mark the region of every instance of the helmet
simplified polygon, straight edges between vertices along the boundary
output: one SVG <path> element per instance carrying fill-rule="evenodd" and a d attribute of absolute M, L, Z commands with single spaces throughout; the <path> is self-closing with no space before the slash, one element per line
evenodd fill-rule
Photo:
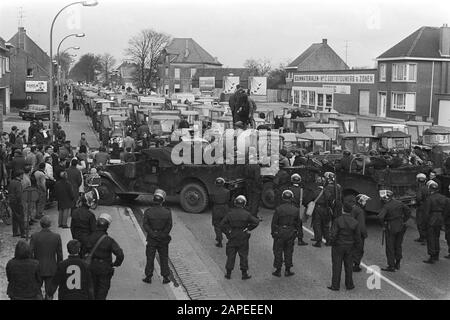
<path fill-rule="evenodd" d="M 333 181 L 335 177 L 335 174 L 331 172 L 325 172 L 324 175 L 325 180 L 328 181 Z"/>
<path fill-rule="evenodd" d="M 291 175 L 291 183 L 297 183 L 297 184 L 301 182 L 301 176 L 299 174 L 295 173 L 296 174 Z"/>
<path fill-rule="evenodd" d="M 242 195 L 238 195 L 234 201 L 234 205 L 238 207 L 244 207 L 246 205 L 247 201 L 246 197 Z"/>
<path fill-rule="evenodd" d="M 290 199 L 294 198 L 294 196 L 293 192 L 290 190 L 284 190 L 282 194 L 282 199 L 285 200 L 292 200 Z"/>
<path fill-rule="evenodd" d="M 438 185 L 435 181 L 431 180 L 429 180 L 426 184 L 426 185 L 428 188 L 429 189 L 434 190 L 438 190 Z"/>
<path fill-rule="evenodd" d="M 385 201 L 390 200 L 392 198 L 393 194 L 394 193 L 390 190 L 383 189 L 385 190 L 380 190 L 379 193 L 381 199 Z"/>
<path fill-rule="evenodd" d="M 85 193 L 84 194 L 81 199 L 83 204 L 84 204 L 91 208 L 91 206 L 92 208 L 95 204 L 100 198 L 99 194 L 96 188 L 93 188 L 92 190 Z"/>
<path fill-rule="evenodd" d="M 356 197 L 356 199 L 357 203 L 361 205 L 361 206 L 365 206 L 367 202 L 367 201 L 371 199 L 370 197 L 364 194 L 358 194 Z"/>
<path fill-rule="evenodd" d="M 321 176 L 317 176 L 315 180 L 316 183 L 320 185 L 323 185 L 325 183 L 325 179 Z"/>
<path fill-rule="evenodd" d="M 100 215 L 98 219 L 99 222 L 102 222 L 99 220 L 103 220 L 109 225 L 110 225 L 112 221 L 112 217 L 108 214 L 107 213 L 104 213 L 100 214 Z"/>
<path fill-rule="evenodd" d="M 215 183 L 217 186 L 221 186 L 225 184 L 225 180 L 221 177 L 217 177 L 219 178 L 216 178 Z"/>
<path fill-rule="evenodd" d="M 416 175 L 416 180 L 420 182 L 425 182 L 426 180 L 426 175 L 422 173 L 420 173 Z"/>
<path fill-rule="evenodd" d="M 156 189 L 153 196 L 154 201 L 159 202 L 164 202 L 166 197 L 166 192 L 164 190 L 160 189 Z"/>

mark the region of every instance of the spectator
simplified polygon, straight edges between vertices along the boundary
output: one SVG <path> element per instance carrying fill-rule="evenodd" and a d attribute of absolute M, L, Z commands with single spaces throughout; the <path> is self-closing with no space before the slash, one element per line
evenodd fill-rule
<path fill-rule="evenodd" d="M 14 175 L 15 172 L 20 171 L 24 172 L 23 171 L 25 167 L 26 162 L 25 161 L 25 157 L 24 157 L 22 152 L 18 149 L 14 151 L 14 156 L 10 166 L 12 171 L 12 175 Z"/>
<path fill-rule="evenodd" d="M 65 122 L 70 122 L 70 106 L 68 102 L 65 102 L 64 117 L 65 115 Z"/>
<path fill-rule="evenodd" d="M 81 199 L 81 206 L 77 208 L 72 212 L 71 229 L 72 238 L 80 241 L 81 245 L 81 255 L 83 256 L 87 253 L 86 248 L 90 236 L 96 229 L 96 218 L 94 213 L 88 209 L 90 208 L 88 201 L 87 195 L 83 195 Z"/>
<path fill-rule="evenodd" d="M 110 159 L 110 155 L 106 152 L 106 148 L 104 146 L 100 146 L 99 151 L 99 152 L 95 154 L 94 159 L 94 164 L 97 166 L 103 166 L 109 163 Z"/>
<path fill-rule="evenodd" d="M 17 126 L 13 126 L 11 129 L 11 131 L 9 135 L 9 142 L 11 145 L 15 145 L 17 133 L 18 133 L 18 129 Z"/>
<path fill-rule="evenodd" d="M 46 176 L 44 172 L 45 168 L 45 163 L 43 162 L 38 165 L 38 170 L 35 171 L 34 174 L 35 179 L 39 197 L 37 204 L 37 213 L 36 218 L 39 219 L 43 216 L 43 214 L 45 207 L 47 197 Z"/>
<path fill-rule="evenodd" d="M 126 163 L 131 162 L 135 162 L 136 160 L 135 156 L 130 147 L 128 147 L 127 149 L 126 147 L 126 151 L 123 156 L 123 161 Z"/>
<path fill-rule="evenodd" d="M 25 226 L 24 219 L 23 196 L 22 179 L 23 171 L 15 171 L 8 187 L 8 191 L 9 203 L 12 213 L 12 221 L 13 237 L 22 236 L 20 237 L 25 238 Z"/>
<path fill-rule="evenodd" d="M 135 140 L 131 137 L 129 132 L 128 132 L 126 137 L 124 138 L 123 143 L 123 147 L 126 151 L 127 148 L 131 148 L 131 151 L 134 151 L 135 147 Z"/>
<path fill-rule="evenodd" d="M 37 158 L 36 154 L 37 152 L 37 148 L 36 146 L 32 146 L 30 149 L 30 151 L 26 157 L 25 160 L 27 166 L 30 166 L 31 169 L 30 169 L 32 173 L 36 168 L 37 166 Z"/>
<path fill-rule="evenodd" d="M 39 268 L 39 263 L 37 260 L 31 259 L 31 252 L 30 247 L 26 241 L 21 240 L 16 244 L 14 258 L 8 261 L 6 268 L 6 274 L 8 282 L 7 294 L 11 300 L 42 300 L 41 285 L 41 280 Z"/>
<path fill-rule="evenodd" d="M 70 167 L 66 170 L 68 178 L 69 183 L 71 184 L 74 196 L 74 199 L 72 208 L 75 208 L 77 200 L 78 200 L 79 193 L 79 189 L 82 183 L 82 175 L 79 169 L 77 169 L 78 161 L 77 159 L 72 159 L 70 165 Z"/>
<path fill-rule="evenodd" d="M 67 181 L 67 172 L 63 171 L 60 174 L 61 179 L 55 184 L 55 196 L 58 203 L 58 210 L 59 214 L 58 225 L 59 228 L 69 228 L 67 224 L 68 218 L 70 214 L 70 211 L 73 206 L 73 204 L 75 197 L 71 184 Z"/>
<path fill-rule="evenodd" d="M 39 164 L 44 162 L 43 147 L 42 143 L 37 146 L 36 153 L 36 165 L 40 165 Z"/>
<path fill-rule="evenodd" d="M 78 147 L 81 148 L 81 146 L 85 146 L 87 150 L 88 149 L 90 148 L 90 147 L 87 140 L 86 139 L 86 135 L 83 131 L 83 133 L 81 133 L 81 138 L 79 142 Z"/>
<path fill-rule="evenodd" d="M 45 300 L 52 300 L 51 289 L 51 282 L 56 272 L 57 264 L 63 260 L 62 247 L 62 243 L 60 235 L 53 232 L 49 229 L 51 225 L 51 219 L 47 216 L 43 216 L 40 221 L 40 223 L 42 230 L 33 234 L 30 241 L 30 245 L 32 257 L 39 261 L 40 274 L 45 287 Z"/>

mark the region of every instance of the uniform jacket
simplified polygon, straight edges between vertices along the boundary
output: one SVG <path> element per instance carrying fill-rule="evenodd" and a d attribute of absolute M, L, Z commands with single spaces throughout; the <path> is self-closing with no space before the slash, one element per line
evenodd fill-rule
<path fill-rule="evenodd" d="M 271 233 L 274 238 L 288 238 L 295 237 L 295 235 L 299 233 L 301 226 L 301 222 L 300 218 L 299 209 L 291 203 L 285 202 L 276 208 L 272 219 L 271 228 Z"/>
<path fill-rule="evenodd" d="M 69 209 L 73 207 L 73 203 L 75 199 L 75 197 L 71 184 L 66 180 L 68 179 L 62 179 L 58 181 L 57 181 L 54 187 L 55 196 L 57 200 L 58 204 L 58 210 L 61 209 Z"/>
<path fill-rule="evenodd" d="M 423 184 L 418 186 L 418 189 L 416 194 L 416 198 L 417 206 L 422 207 L 425 203 L 426 200 L 429 195 L 429 189 L 425 186 L 427 185 Z"/>
<path fill-rule="evenodd" d="M 6 266 L 6 272 L 8 283 L 7 293 L 10 298 L 32 299 L 41 293 L 41 280 L 38 261 L 33 259 L 20 259 L 14 258 L 9 260 Z"/>
<path fill-rule="evenodd" d="M 216 224 L 220 224 L 221 221 L 229 211 L 230 210 L 229 206 L 230 198 L 230 192 L 227 188 L 223 187 L 217 188 L 217 191 L 213 192 L 212 195 L 213 206 L 212 209 L 212 216 L 213 224 L 218 223 Z"/>
<path fill-rule="evenodd" d="M 443 224 L 445 212 L 449 203 L 448 199 L 444 196 L 438 192 L 434 192 L 426 200 L 424 206 L 424 210 L 423 214 L 422 221 L 425 226 L 438 226 Z"/>
<path fill-rule="evenodd" d="M 170 235 L 169 235 L 172 228 L 172 217 L 170 209 L 159 205 L 154 205 L 146 210 L 144 213 L 143 225 L 144 229 L 147 233 L 147 241 L 154 241 L 169 242 L 171 239 Z"/>
<path fill-rule="evenodd" d="M 108 236 L 106 231 L 102 230 L 97 230 L 89 236 L 87 244 L 87 252 L 91 251 L 100 237 L 105 234 L 107 235 L 101 242 L 92 256 L 93 262 L 96 260 L 100 260 L 109 266 L 120 266 L 124 259 L 124 255 L 122 250 L 115 240 Z M 113 264 L 112 257 L 113 253 L 116 257 L 116 258 Z"/>
<path fill-rule="evenodd" d="M 251 215 L 248 211 L 242 208 L 232 208 L 230 212 L 223 218 L 220 224 L 220 227 L 227 237 L 230 243 L 242 242 L 248 239 L 250 235 L 246 230 L 250 231 L 256 228 L 259 224 L 259 220 L 255 217 Z"/>
<path fill-rule="evenodd" d="M 328 200 L 329 198 L 330 204 L 331 209 L 332 207 L 333 212 L 333 214 L 335 210 L 339 216 L 340 215 L 342 211 L 342 188 L 339 184 L 335 185 L 334 181 L 333 183 L 327 184 L 325 187 L 324 191 L 327 195 Z"/>
<path fill-rule="evenodd" d="M 81 206 L 73 211 L 71 216 L 72 218 L 71 223 L 71 227 L 72 238 L 79 240 L 82 244 L 86 244 L 89 237 L 96 229 L 96 218 L 94 214 L 90 210 L 84 206 Z"/>
<path fill-rule="evenodd" d="M 67 259 L 58 264 L 56 274 L 52 280 L 51 291 L 50 293 L 52 296 L 58 287 L 58 300 L 94 300 L 93 284 L 90 271 L 88 266 L 78 255 L 70 255 Z"/>
<path fill-rule="evenodd" d="M 386 223 L 388 230 L 392 233 L 396 233 L 400 232 L 404 229 L 404 225 L 411 216 L 411 211 L 409 207 L 408 207 L 398 200 L 393 199 L 386 203 L 385 203 L 378 216 L 377 217 L 382 221 Z"/>
<path fill-rule="evenodd" d="M 366 213 L 364 209 L 360 206 L 359 205 L 355 205 L 352 210 L 351 212 L 351 216 L 356 220 L 358 221 L 359 226 L 361 234 L 361 237 L 365 239 L 368 235 L 367 236 L 366 219 Z"/>
<path fill-rule="evenodd" d="M 300 195 L 302 187 L 300 185 L 292 184 L 290 185 L 288 189 L 292 191 L 294 195 L 294 200 L 293 198 L 292 204 L 297 208 L 297 212 L 300 207 Z M 302 204 L 305 205 L 304 201 L 305 199 L 305 191 L 303 188 Z"/>
<path fill-rule="evenodd" d="M 334 220 L 331 228 L 330 237 L 331 244 L 334 246 L 358 246 L 361 242 L 361 232 L 359 226 L 358 221 L 353 218 L 349 213 L 344 213 L 340 216 Z"/>
<path fill-rule="evenodd" d="M 34 233 L 31 237 L 30 246 L 32 255 L 35 259 L 39 261 L 40 271 L 41 277 L 54 276 L 57 268 L 57 264 L 63 260 L 62 248 L 62 244 L 60 235 L 51 231 L 48 229 L 43 229 L 39 232 Z"/>

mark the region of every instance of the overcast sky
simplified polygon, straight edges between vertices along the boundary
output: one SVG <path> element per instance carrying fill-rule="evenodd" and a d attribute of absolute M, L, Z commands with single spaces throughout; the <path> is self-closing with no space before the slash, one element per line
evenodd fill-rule
<path fill-rule="evenodd" d="M 440 26 L 444 23 L 450 23 L 450 0 L 362 0 L 326 0 L 318 1 L 296 0 L 141 0 L 100 0 L 96 7 L 73 6 L 62 13 L 55 24 L 54 33 L 54 50 L 61 39 L 67 34 L 81 32 L 87 33 L 85 38 L 68 38 L 61 48 L 79 45 L 78 57 L 89 52 L 101 54 L 109 51 L 119 62 L 124 58 L 124 50 L 130 37 L 147 28 L 166 33 L 174 37 L 191 37 L 226 67 L 241 67 L 247 58 L 269 58 L 274 66 L 294 59 L 313 43 L 321 42 L 326 37 L 330 46 L 345 60 L 345 47 L 348 40 L 348 63 L 351 67 L 374 66 L 376 57 L 422 26 Z M 49 51 L 49 32 L 52 19 L 63 6 L 72 1 L 58 0 L 0 0 L 0 37 L 8 40 L 16 33 L 19 21 L 19 7 L 23 10 L 23 24 L 29 36 L 48 53 Z"/>

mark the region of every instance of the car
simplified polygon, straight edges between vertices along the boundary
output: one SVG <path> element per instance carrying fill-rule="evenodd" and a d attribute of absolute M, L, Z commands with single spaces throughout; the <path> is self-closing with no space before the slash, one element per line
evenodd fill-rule
<path fill-rule="evenodd" d="M 50 120 L 50 111 L 48 107 L 44 105 L 30 104 L 23 109 L 19 112 L 19 116 L 24 120 L 36 120 L 38 119 L 45 120 L 43 119 Z"/>

